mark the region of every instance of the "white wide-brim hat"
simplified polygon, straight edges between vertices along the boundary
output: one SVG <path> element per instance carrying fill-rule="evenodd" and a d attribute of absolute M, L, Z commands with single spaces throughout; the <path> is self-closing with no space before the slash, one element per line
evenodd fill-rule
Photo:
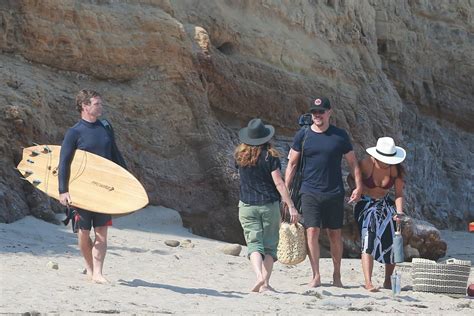
<path fill-rule="evenodd" d="M 406 152 L 403 148 L 396 146 L 394 140 L 390 137 L 382 137 L 377 140 L 377 147 L 371 147 L 366 149 L 367 153 L 376 159 L 384 163 L 392 165 L 402 163 L 406 157 Z"/>

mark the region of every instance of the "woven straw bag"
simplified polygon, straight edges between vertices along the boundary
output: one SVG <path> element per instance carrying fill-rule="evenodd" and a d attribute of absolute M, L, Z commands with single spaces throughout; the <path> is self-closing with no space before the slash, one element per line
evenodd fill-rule
<path fill-rule="evenodd" d="M 414 258 L 412 261 L 412 276 L 414 284 L 413 289 L 415 291 L 450 294 L 465 295 L 471 267 L 471 262 L 469 261 L 454 259 L 449 259 L 441 263 L 436 263 L 435 261 L 418 258 Z"/>
<path fill-rule="evenodd" d="M 277 256 L 279 261 L 284 264 L 289 265 L 295 265 L 305 260 L 307 253 L 305 233 L 305 229 L 300 223 L 292 224 L 286 222 L 282 222 L 280 226 L 279 235 L 279 242 L 277 250 Z"/>

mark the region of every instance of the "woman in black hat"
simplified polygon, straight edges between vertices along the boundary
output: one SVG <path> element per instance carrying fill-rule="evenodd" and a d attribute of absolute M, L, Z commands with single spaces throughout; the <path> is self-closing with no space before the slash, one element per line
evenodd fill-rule
<path fill-rule="evenodd" d="M 257 292 L 272 290 L 269 283 L 274 261 L 277 260 L 277 249 L 279 238 L 280 214 L 280 195 L 289 208 L 291 222 L 295 223 L 298 219 L 298 214 L 280 174 L 281 165 L 277 152 L 269 142 L 275 132 L 272 125 L 264 125 L 261 120 L 256 118 L 251 120 L 246 127 L 239 130 L 239 138 L 241 142 L 235 150 L 234 156 L 240 177 L 239 219 L 241 223 L 248 249 L 248 255 L 257 278 L 256 283 L 251 290 Z"/>

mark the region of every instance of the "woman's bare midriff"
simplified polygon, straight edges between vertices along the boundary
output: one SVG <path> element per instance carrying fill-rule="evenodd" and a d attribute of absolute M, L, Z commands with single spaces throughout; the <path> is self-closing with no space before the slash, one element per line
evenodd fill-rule
<path fill-rule="evenodd" d="M 364 186 L 363 190 L 362 195 L 366 195 L 376 199 L 378 199 L 382 198 L 386 195 L 389 190 L 381 189 L 383 188 L 377 188 L 369 189 Z"/>

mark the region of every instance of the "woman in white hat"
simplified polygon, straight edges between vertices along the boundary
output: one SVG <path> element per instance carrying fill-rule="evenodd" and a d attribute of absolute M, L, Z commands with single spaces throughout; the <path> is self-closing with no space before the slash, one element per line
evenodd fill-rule
<path fill-rule="evenodd" d="M 269 142 L 275 133 L 273 126 L 264 124 L 260 119 L 252 119 L 247 126 L 239 131 L 239 138 L 241 142 L 235 150 L 234 156 L 240 177 L 239 220 L 242 226 L 248 250 L 248 256 L 257 279 L 251 291 L 260 292 L 272 290 L 269 283 L 274 261 L 277 261 L 277 248 L 279 240 L 280 212 L 280 195 L 289 208 L 291 220 L 294 224 L 298 219 L 298 214 L 280 174 L 281 165 L 278 153 Z"/>
<path fill-rule="evenodd" d="M 373 259 L 385 265 L 385 275 L 384 288 L 391 288 L 391 276 L 395 267 L 392 245 L 395 232 L 396 223 L 403 213 L 404 168 L 401 164 L 407 155 L 404 149 L 395 145 L 394 140 L 389 137 L 378 138 L 377 145 L 366 149 L 369 156 L 362 160 L 360 164 L 363 180 L 363 186 L 362 199 L 354 206 L 354 216 L 358 223 L 361 239 L 361 247 L 362 253 L 361 257 L 366 289 L 372 292 L 379 291 L 372 283 Z M 390 198 L 388 193 L 393 186 L 395 190 L 395 202 Z"/>

